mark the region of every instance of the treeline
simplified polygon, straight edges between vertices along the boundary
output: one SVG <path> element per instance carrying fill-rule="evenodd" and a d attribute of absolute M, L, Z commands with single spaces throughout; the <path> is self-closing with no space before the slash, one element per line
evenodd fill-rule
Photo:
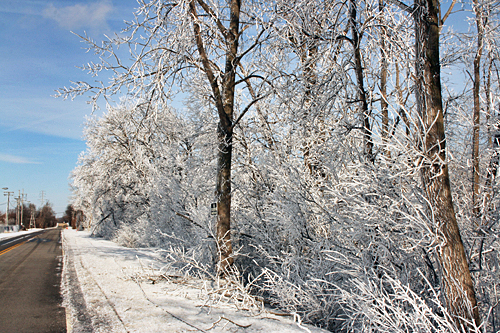
<path fill-rule="evenodd" d="M 99 44 L 86 36 L 82 37 L 100 59 L 83 67 L 95 75 L 107 70 L 114 74 L 110 81 L 84 82 L 59 90 L 63 98 L 92 93 L 94 103 L 100 96 L 123 95 L 120 102 L 109 106 L 103 116 L 89 118 L 84 132 L 88 147 L 72 174 L 73 204 L 95 234 L 115 239 L 125 245 L 175 248 L 214 274 L 227 278 L 238 274 L 252 292 L 262 295 L 271 305 L 298 315 L 304 320 L 334 331 L 442 332 L 499 330 L 499 201 L 497 180 L 499 135 L 498 4 L 479 0 L 464 4 L 470 11 L 469 31 L 459 33 L 445 27 L 456 7 L 440 8 L 439 3 L 416 0 L 412 5 L 397 1 L 285 1 L 257 2 L 191 0 L 182 2 L 141 2 L 136 17 L 122 33 Z M 126 48 L 132 61 L 122 54 Z"/>
<path fill-rule="evenodd" d="M 50 203 L 46 203 L 43 207 L 37 209 L 36 205 L 32 204 L 27 205 L 25 204 L 16 208 L 9 209 L 8 220 L 8 225 L 20 225 L 22 229 L 37 228 L 45 228 L 56 227 L 58 220 L 54 211 Z M 0 221 L 5 221 L 5 213 L 0 216 Z"/>

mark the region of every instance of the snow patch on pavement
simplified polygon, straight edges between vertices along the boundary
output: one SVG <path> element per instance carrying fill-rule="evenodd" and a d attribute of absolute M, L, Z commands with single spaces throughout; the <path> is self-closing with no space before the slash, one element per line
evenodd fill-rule
<path fill-rule="evenodd" d="M 294 322 L 293 317 L 281 316 L 263 310 L 257 314 L 241 309 L 224 302 L 215 303 L 207 301 L 207 288 L 212 282 L 198 279 L 183 277 L 147 278 L 157 275 L 170 264 L 152 249 L 134 249 L 122 247 L 110 241 L 91 237 L 88 232 L 69 229 L 63 231 L 64 266 L 62 284 L 62 291 L 68 319 L 68 332 L 246 332 L 250 333 L 263 332 L 305 332 L 318 333 L 327 331 Z"/>

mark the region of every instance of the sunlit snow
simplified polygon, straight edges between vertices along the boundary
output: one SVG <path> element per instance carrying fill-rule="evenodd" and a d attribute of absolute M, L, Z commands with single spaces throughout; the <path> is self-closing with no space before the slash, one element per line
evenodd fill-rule
<path fill-rule="evenodd" d="M 38 228 L 33 228 L 26 231 L 8 232 L 0 233 L 0 240 L 3 239 L 7 239 L 24 235 L 27 235 L 37 231 L 43 230 Z"/>
<path fill-rule="evenodd" d="M 207 303 L 207 293 L 211 282 L 192 278 L 171 276 L 166 278 L 158 278 L 162 267 L 168 264 L 152 249 L 132 249 L 119 246 L 112 242 L 90 236 L 88 232 L 67 229 L 63 231 L 64 268 L 62 285 L 64 302 L 66 308 L 69 331 L 76 332 L 92 331 L 97 332 L 327 332 L 319 329 L 299 324 L 298 320 L 292 316 L 277 315 L 266 310 L 259 313 L 252 313 L 225 302 Z"/>

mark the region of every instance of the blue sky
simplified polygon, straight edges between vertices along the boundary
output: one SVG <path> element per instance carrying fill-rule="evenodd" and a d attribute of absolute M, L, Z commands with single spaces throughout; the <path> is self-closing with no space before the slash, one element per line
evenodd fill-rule
<path fill-rule="evenodd" d="M 82 97 L 72 101 L 53 98 L 56 89 L 70 84 L 72 80 L 88 80 L 89 76 L 76 67 L 92 60 L 92 56 L 83 50 L 84 44 L 71 31 L 81 34 L 85 31 L 96 40 L 101 40 L 104 34 L 121 30 L 124 26 L 123 20 L 130 20 L 137 5 L 136 0 L 87 1 L 62 0 L 58 1 L 30 0 L 1 0 L 0 8 L 0 188 L 7 187 L 17 195 L 19 190 L 24 190 L 28 200 L 40 207 L 41 191 L 45 192 L 45 199 L 49 200 L 58 216 L 62 215 L 69 201 L 69 174 L 76 165 L 79 154 L 86 148 L 82 133 L 85 116 L 91 114 L 91 107 L 86 104 L 87 99 Z M 0 211 L 4 212 L 6 208 L 6 196 L 0 195 Z"/>

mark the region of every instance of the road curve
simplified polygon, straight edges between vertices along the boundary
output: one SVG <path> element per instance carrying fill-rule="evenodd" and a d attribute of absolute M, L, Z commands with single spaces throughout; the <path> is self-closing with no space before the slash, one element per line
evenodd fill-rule
<path fill-rule="evenodd" d="M 62 254 L 60 230 L 51 229 L 38 233 L 30 234 L 23 238 L 10 239 L 0 242 L 0 332 L 29 332 L 50 333 L 66 332 L 65 310 L 61 305 L 60 285 L 62 264 Z"/>

